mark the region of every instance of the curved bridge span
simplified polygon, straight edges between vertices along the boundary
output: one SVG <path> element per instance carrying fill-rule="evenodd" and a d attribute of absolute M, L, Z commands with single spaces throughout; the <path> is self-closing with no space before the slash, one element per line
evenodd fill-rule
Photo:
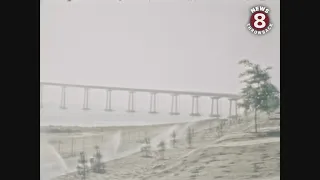
<path fill-rule="evenodd" d="M 43 103 L 42 99 L 44 91 L 44 87 L 52 86 L 56 86 L 61 87 L 61 94 L 60 109 L 67 109 L 66 104 L 66 88 L 80 88 L 84 90 L 84 97 L 83 110 L 89 110 L 89 106 L 88 102 L 90 89 L 102 90 L 106 92 L 106 100 L 105 111 L 109 112 L 113 111 L 111 107 L 111 95 L 113 91 L 124 91 L 128 92 L 129 96 L 128 101 L 128 108 L 127 112 L 133 113 L 135 112 L 134 105 L 134 97 L 135 93 L 150 93 L 150 109 L 149 113 L 153 114 L 157 113 L 156 106 L 156 94 L 167 94 L 172 97 L 171 106 L 171 115 L 179 115 L 178 106 L 178 96 L 190 96 L 192 99 L 192 110 L 189 116 L 201 116 L 198 110 L 198 101 L 199 97 L 207 97 L 211 99 L 211 111 L 209 116 L 218 118 L 220 117 L 219 110 L 219 99 L 224 98 L 229 99 L 229 117 L 237 117 L 237 100 L 240 99 L 240 96 L 236 94 L 220 93 L 205 92 L 187 91 L 164 90 L 156 89 L 148 89 L 134 88 L 118 87 L 102 86 L 88 85 L 70 84 L 60 83 L 44 82 L 40 82 L 40 108 L 43 108 Z M 234 104 L 234 111 L 232 110 Z"/>

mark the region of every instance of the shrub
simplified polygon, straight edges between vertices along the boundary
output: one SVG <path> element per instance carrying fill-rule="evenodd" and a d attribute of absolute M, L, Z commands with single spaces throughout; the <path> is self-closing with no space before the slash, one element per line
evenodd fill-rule
<path fill-rule="evenodd" d="M 80 175 L 82 180 L 85 180 L 89 171 L 89 168 L 87 164 L 87 160 L 86 157 L 85 152 L 80 152 L 80 159 L 78 160 L 78 164 L 76 168 L 77 168 L 78 175 Z"/>
<path fill-rule="evenodd" d="M 176 141 L 176 134 L 175 130 L 174 130 L 171 135 L 171 141 L 172 147 L 175 147 Z"/>
<path fill-rule="evenodd" d="M 160 153 L 160 158 L 163 159 L 164 159 L 164 153 L 166 149 L 166 146 L 164 141 L 162 141 L 164 140 L 160 141 L 158 145 L 157 144 L 159 155 Z"/>
<path fill-rule="evenodd" d="M 90 159 L 90 161 L 93 172 L 99 173 L 103 173 L 105 172 L 104 165 L 102 162 L 102 157 L 103 157 L 100 151 L 100 150 L 99 146 L 95 146 L 96 152 L 93 157 L 93 159 Z"/>
<path fill-rule="evenodd" d="M 150 138 L 146 137 L 145 139 L 144 137 L 144 141 L 140 150 L 143 154 L 144 157 L 150 157 L 151 153 Z"/>
<path fill-rule="evenodd" d="M 193 136 L 192 135 L 192 131 L 190 127 L 188 127 L 187 132 L 186 139 L 189 149 L 192 145 L 192 140 Z"/>

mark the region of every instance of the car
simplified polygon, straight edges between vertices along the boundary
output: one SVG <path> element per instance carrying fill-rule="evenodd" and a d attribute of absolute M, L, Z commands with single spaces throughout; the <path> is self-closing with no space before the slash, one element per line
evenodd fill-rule
<path fill-rule="evenodd" d="M 276 111 L 278 112 L 275 112 L 269 115 L 269 120 L 280 120 L 280 111 Z"/>

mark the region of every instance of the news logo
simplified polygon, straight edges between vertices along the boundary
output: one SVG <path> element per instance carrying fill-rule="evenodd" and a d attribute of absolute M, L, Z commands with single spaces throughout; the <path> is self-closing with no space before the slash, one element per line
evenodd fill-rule
<path fill-rule="evenodd" d="M 266 7 L 261 5 L 258 6 L 253 7 L 250 9 L 251 15 L 249 21 L 249 22 L 247 25 L 248 30 L 252 33 L 256 35 L 263 35 L 267 33 L 272 29 L 273 25 L 270 20 L 269 14 L 271 10 Z"/>

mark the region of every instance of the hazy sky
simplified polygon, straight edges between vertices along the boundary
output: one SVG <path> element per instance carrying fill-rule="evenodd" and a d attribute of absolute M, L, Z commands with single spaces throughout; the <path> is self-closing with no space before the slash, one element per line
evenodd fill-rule
<path fill-rule="evenodd" d="M 115 0 L 73 0 L 69 2 L 65 0 L 44 0 L 41 5 L 40 35 L 41 47 L 41 81 L 84 84 L 129 87 L 183 90 L 194 90 L 210 92 L 238 93 L 241 87 L 238 76 L 243 69 L 236 63 L 240 60 L 246 58 L 256 63 L 273 67 L 271 73 L 273 83 L 280 88 L 280 0 L 259 1 L 255 0 L 197 0 L 193 2 L 186 0 L 151 0 L 151 4 L 146 0 L 123 0 L 119 2 Z M 261 1 L 270 8 L 271 21 L 274 25 L 272 30 L 263 36 L 255 36 L 245 28 L 249 18 L 249 10 L 251 6 L 260 4 Z M 49 96 L 48 100 L 56 96 Z"/>

